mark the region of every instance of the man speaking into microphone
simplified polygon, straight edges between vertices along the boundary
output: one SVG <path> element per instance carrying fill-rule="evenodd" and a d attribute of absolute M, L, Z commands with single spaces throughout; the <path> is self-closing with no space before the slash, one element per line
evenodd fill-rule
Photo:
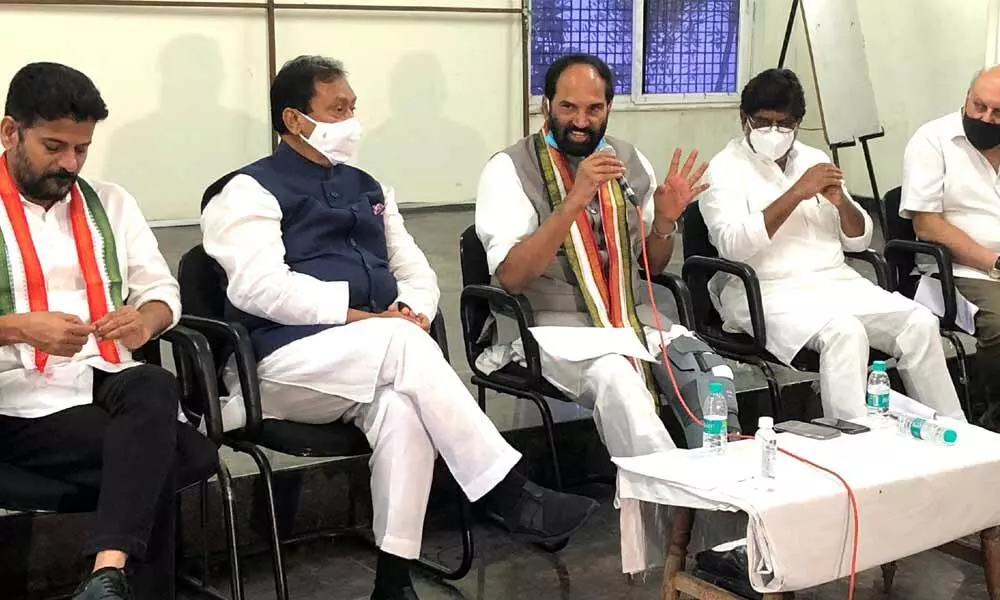
<path fill-rule="evenodd" d="M 614 94 L 612 70 L 599 58 L 575 53 L 557 59 L 546 72 L 542 112 L 545 120 L 542 129 L 493 156 L 484 168 L 478 186 L 475 221 L 477 233 L 485 248 L 490 271 L 503 288 L 530 300 L 536 325 L 577 327 L 565 352 L 555 344 L 540 344 L 543 376 L 568 396 L 592 410 L 602 439 L 612 457 L 638 456 L 668 450 L 675 447 L 656 410 L 661 400 L 670 406 L 684 426 L 689 447 L 700 446 L 702 433 L 679 404 L 660 358 L 660 326 L 669 345 L 668 354 L 680 391 L 691 410 L 700 418 L 700 401 L 710 380 L 721 381 L 732 391 L 732 372 L 701 340 L 657 311 L 639 274 L 645 248 L 651 273 L 661 273 L 669 262 L 678 220 L 687 205 L 708 186 L 699 182 L 706 165 L 696 167 L 697 151 L 692 151 L 681 166 L 682 151 L 675 149 L 666 179 L 658 181 L 649 162 L 632 144 L 605 135 Z M 631 573 L 654 565 L 656 557 L 648 555 L 642 560 L 624 558 L 624 570 Z M 658 358 L 655 362 L 645 362 L 628 348 L 638 346 Z M 738 428 L 734 393 L 728 426 Z"/>

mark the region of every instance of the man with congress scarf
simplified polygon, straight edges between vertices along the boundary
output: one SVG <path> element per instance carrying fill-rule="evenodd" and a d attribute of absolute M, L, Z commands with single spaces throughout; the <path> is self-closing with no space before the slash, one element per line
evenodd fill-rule
<path fill-rule="evenodd" d="M 162 368 L 134 361 L 130 353 L 175 324 L 181 315 L 178 287 L 134 198 L 118 185 L 80 177 L 96 125 L 109 114 L 95 84 L 85 74 L 56 63 L 33 63 L 22 68 L 10 82 L 0 134 L 4 152 L 0 157 L 0 366 L 0 462 L 98 496 L 96 518 L 83 552 L 93 557 L 93 570 L 72 597 L 76 600 L 116 600 L 174 598 L 174 492 L 213 473 L 218 462 L 216 447 L 187 424 L 178 423 L 179 390 L 174 376 Z"/>
<path fill-rule="evenodd" d="M 537 325 L 574 327 L 572 349 L 540 344 L 543 376 L 560 390 L 592 411 L 602 439 L 613 458 L 645 455 L 672 449 L 674 444 L 656 411 L 663 396 L 685 426 L 688 446 L 700 445 L 701 431 L 680 407 L 662 362 L 645 362 L 640 355 L 660 355 L 660 327 L 669 346 L 668 353 L 683 398 L 695 415 L 701 415 L 700 400 L 710 380 L 720 380 L 732 391 L 732 372 L 708 347 L 684 328 L 674 324 L 652 304 L 640 271 L 644 246 L 651 274 L 661 273 L 669 262 L 678 221 L 686 206 L 708 186 L 698 183 L 706 166 L 695 167 L 698 152 L 692 152 L 681 166 L 681 149 L 675 150 L 666 179 L 658 183 L 649 162 L 632 144 L 604 135 L 613 98 L 613 73 L 601 59 L 587 55 L 568 55 L 556 60 L 547 71 L 542 111 L 546 121 L 541 130 L 491 157 L 480 178 L 476 209 L 476 231 L 484 246 L 490 271 L 505 290 L 528 298 Z M 623 545 L 625 570 L 634 573 L 656 560 L 634 556 Z M 734 393 L 729 424 L 738 427 Z M 516 343 L 513 352 L 487 353 L 518 359 Z M 634 352 L 622 340 L 622 334 L 632 337 Z"/>

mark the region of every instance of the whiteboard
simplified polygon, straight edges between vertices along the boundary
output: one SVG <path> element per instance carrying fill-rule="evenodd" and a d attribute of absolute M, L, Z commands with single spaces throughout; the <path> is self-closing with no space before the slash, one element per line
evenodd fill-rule
<path fill-rule="evenodd" d="M 875 100 L 856 0 L 801 0 L 802 9 L 827 143 L 831 145 L 854 142 L 859 137 L 880 133 L 882 129 Z"/>

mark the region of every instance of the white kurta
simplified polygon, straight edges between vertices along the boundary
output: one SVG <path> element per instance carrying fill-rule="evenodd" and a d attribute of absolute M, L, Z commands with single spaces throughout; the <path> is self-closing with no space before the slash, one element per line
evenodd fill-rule
<path fill-rule="evenodd" d="M 592 326 L 589 317 L 581 313 L 537 312 L 534 316 L 536 325 L 576 327 L 573 338 L 579 347 L 572 349 L 575 356 L 587 355 L 584 360 L 567 360 L 566 355 L 539 348 L 543 376 L 564 394 L 591 410 L 601 438 L 612 457 L 636 456 L 670 450 L 676 447 L 656 411 L 656 403 L 642 380 L 625 357 L 609 351 L 602 331 Z M 537 211 L 525 192 L 510 155 L 500 152 L 490 159 L 480 177 L 477 193 L 475 222 L 477 234 L 485 247 L 490 274 L 494 274 L 513 247 L 536 231 L 540 225 Z M 651 532 L 648 539 L 662 540 L 665 529 L 664 515 L 653 505 L 644 505 L 641 511 L 633 504 L 621 512 L 622 529 Z M 627 548 L 622 555 L 639 557 L 622 564 L 624 572 L 634 573 L 662 564 L 662 544 L 654 543 L 642 548 Z M 642 206 L 643 219 L 647 232 L 651 228 L 654 212 L 652 187 Z M 648 348 L 653 355 L 659 354 L 660 332 L 652 327 L 645 327 Z M 664 322 L 666 342 L 679 335 L 693 335 L 683 327 Z M 649 161 L 637 149 L 637 155 L 654 187 L 657 179 Z M 713 375 L 733 379 L 732 371 L 724 364 L 713 369 Z M 501 351 L 495 354 L 510 358 L 514 353 Z M 650 304 L 638 306 L 640 311 L 649 311 Z M 647 539 L 638 533 L 634 539 Z M 649 322 L 645 316 L 640 312 L 640 319 Z"/>
<path fill-rule="evenodd" d="M 71 358 L 50 356 L 44 373 L 26 369 L 17 346 L 0 346 L 0 415 L 27 418 L 38 418 L 72 407 L 92 403 L 93 368 L 113 373 L 140 363 L 130 360 L 113 365 L 100 357 L 95 336 L 91 335 L 82 350 Z M 123 294 L 128 304 L 137 307 L 152 301 L 161 301 L 171 309 L 175 325 L 181 314 L 178 285 L 158 248 L 157 240 L 142 215 L 135 199 L 119 186 L 109 183 L 89 181 L 104 205 L 115 239 L 118 261 L 121 268 Z M 68 199 L 56 203 L 47 211 L 21 197 L 27 222 L 46 282 L 49 310 L 75 315 L 85 322 L 90 322 L 90 314 L 70 221 Z M 7 219 L 5 211 L 0 217 Z"/>
<path fill-rule="evenodd" d="M 783 172 L 777 164 L 754 153 L 742 137 L 732 141 L 711 160 L 705 179 L 711 186 L 698 200 L 712 243 L 722 257 L 748 264 L 754 269 L 760 282 L 764 311 L 768 350 L 786 364 L 829 322 L 841 315 L 861 316 L 913 310 L 914 303 L 898 294 L 887 294 L 845 263 L 844 251 L 861 251 L 867 249 L 872 235 L 872 221 L 869 215 L 855 203 L 864 217 L 865 229 L 861 236 L 851 238 L 841 231 L 838 209 L 821 196 L 801 202 L 771 239 L 768 235 L 764 223 L 763 211 L 783 194 L 813 165 L 831 162 L 824 152 L 795 141 Z M 746 294 L 741 283 L 734 277 L 723 275 L 712 280 L 713 294 L 728 331 L 750 331 L 750 320 Z"/>
<path fill-rule="evenodd" d="M 519 460 L 521 455 L 508 445 L 472 397 L 431 338 L 416 325 L 399 318 L 370 318 L 345 325 L 350 294 L 346 281 L 325 282 L 291 270 L 284 261 L 280 206 L 275 198 L 251 177 L 239 174 L 206 207 L 201 217 L 206 252 L 220 263 L 229 276 L 228 297 L 234 306 L 248 313 L 285 325 L 312 324 L 342 324 L 294 341 L 263 358 L 258 365 L 264 416 L 308 423 L 349 422 L 363 431 L 373 449 L 372 470 L 373 529 L 379 549 L 411 560 L 419 555 L 423 524 L 436 456 L 440 454 L 469 500 L 478 500 L 502 480 Z M 435 273 L 405 228 L 391 189 L 385 189 L 384 223 L 389 265 L 399 287 L 398 301 L 433 319 L 439 295 Z M 237 393 L 225 407 L 241 406 L 241 397 Z M 234 414 L 224 408 L 224 421 Z M 230 420 L 225 427 L 240 426 Z"/>

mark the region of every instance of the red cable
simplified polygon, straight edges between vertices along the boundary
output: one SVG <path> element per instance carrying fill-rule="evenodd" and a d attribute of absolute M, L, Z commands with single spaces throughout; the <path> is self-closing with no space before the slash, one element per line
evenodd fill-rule
<path fill-rule="evenodd" d="M 687 404 L 679 389 L 674 373 L 667 356 L 668 345 L 665 340 L 659 313 L 657 309 L 652 284 L 652 278 L 645 241 L 646 235 L 642 212 L 638 205 L 635 205 L 640 231 L 642 261 L 646 276 L 645 280 L 655 326 L 659 335 L 659 344 L 661 352 L 661 359 L 667 372 L 676 397 L 685 411 L 692 421 L 700 426 L 704 426 L 703 421 L 697 418 Z M 855 589 L 859 540 L 859 513 L 855 494 L 846 480 L 836 472 L 779 447 L 779 451 L 801 462 L 831 475 L 838 479 L 845 489 L 851 506 L 853 521 L 852 551 L 849 582 L 848 600 L 853 600 Z M 750 436 L 736 435 L 734 439 L 755 439 Z"/>

